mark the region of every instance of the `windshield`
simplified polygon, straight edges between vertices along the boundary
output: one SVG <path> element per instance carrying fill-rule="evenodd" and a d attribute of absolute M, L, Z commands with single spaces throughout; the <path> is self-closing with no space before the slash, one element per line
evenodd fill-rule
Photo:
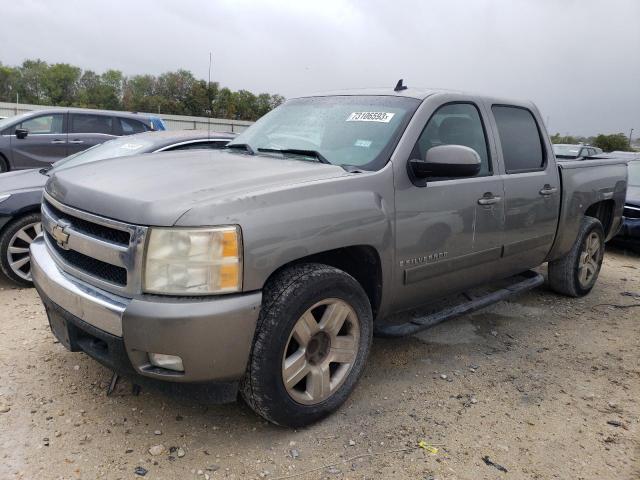
<path fill-rule="evenodd" d="M 560 156 L 573 158 L 577 158 L 581 147 L 574 145 L 553 145 L 553 149 L 556 156 Z"/>
<path fill-rule="evenodd" d="M 293 150 L 298 152 L 283 152 L 284 157 L 323 161 L 342 166 L 350 165 L 369 170 L 377 170 L 386 164 L 404 128 L 419 104 L 420 100 L 404 97 L 382 96 L 331 96 L 304 98 L 291 100 L 264 116 L 259 121 L 237 137 L 229 145 L 248 145 L 251 151 L 260 154 L 260 150 L 271 150 L 262 154 L 277 155 L 273 150 Z"/>
<path fill-rule="evenodd" d="M 640 161 L 636 161 L 628 163 L 628 185 L 633 186 L 640 187 Z"/>
<path fill-rule="evenodd" d="M 125 136 L 105 142 L 60 160 L 53 165 L 55 171 L 104 159 L 134 155 L 140 153 L 146 153 L 155 145 L 151 140 L 139 138 L 134 138 Z"/>

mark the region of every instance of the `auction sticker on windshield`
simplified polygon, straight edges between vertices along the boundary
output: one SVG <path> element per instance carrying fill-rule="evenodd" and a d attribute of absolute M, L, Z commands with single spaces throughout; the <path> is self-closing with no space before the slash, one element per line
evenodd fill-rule
<path fill-rule="evenodd" d="M 389 123 L 395 114 L 396 113 L 384 112 L 354 112 L 345 120 L 348 122 L 356 121 L 373 122 Z"/>

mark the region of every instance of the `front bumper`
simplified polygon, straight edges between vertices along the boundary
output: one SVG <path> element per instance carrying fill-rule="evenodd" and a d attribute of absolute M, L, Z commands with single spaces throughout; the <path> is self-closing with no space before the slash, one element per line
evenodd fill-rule
<path fill-rule="evenodd" d="M 73 351 L 83 351 L 110 368 L 121 373 L 133 372 L 147 377 L 178 382 L 226 382 L 239 380 L 244 374 L 252 343 L 261 303 L 261 292 L 195 299 L 147 295 L 140 298 L 129 299 L 111 294 L 70 276 L 59 268 L 49 253 L 41 236 L 33 242 L 31 248 L 31 265 L 33 280 L 45 306 L 53 332 L 66 347 Z M 158 353 L 181 356 L 185 372 L 177 372 L 150 365 L 148 353 Z"/>

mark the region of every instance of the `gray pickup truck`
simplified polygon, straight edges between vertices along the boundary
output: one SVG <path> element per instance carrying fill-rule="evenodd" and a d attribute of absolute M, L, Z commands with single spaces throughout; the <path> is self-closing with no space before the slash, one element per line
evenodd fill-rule
<path fill-rule="evenodd" d="M 296 426 L 312 423 L 338 408 L 354 388 L 365 366 L 373 335 L 404 336 L 446 319 L 540 284 L 543 276 L 530 270 L 548 261 L 548 285 L 558 293 L 578 297 L 593 289 L 603 258 L 605 241 L 618 232 L 628 178 L 625 162 L 587 160 L 557 164 L 538 110 L 532 103 L 442 91 L 408 89 L 399 85 L 395 88 L 331 93 L 289 100 L 242 133 L 224 151 L 174 152 L 107 160 L 58 172 L 47 182 L 42 207 L 43 235 L 31 244 L 33 279 L 46 308 L 52 330 L 61 343 L 72 351 L 83 351 L 115 371 L 175 382 L 204 382 L 219 386 L 236 398 L 238 391 L 255 411 L 273 423 Z M 483 291 L 460 299 L 460 293 L 479 288 Z"/>

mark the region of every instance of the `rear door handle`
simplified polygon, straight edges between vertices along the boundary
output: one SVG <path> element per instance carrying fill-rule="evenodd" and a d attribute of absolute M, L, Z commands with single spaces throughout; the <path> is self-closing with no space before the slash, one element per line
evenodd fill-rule
<path fill-rule="evenodd" d="M 483 205 L 492 205 L 497 203 L 501 201 L 501 197 L 500 196 L 496 196 L 491 193 L 486 193 L 482 198 L 478 199 L 478 204 Z"/>
<path fill-rule="evenodd" d="M 55 139 L 50 142 L 52 144 L 60 144 L 67 143 L 64 140 L 56 139 Z"/>
<path fill-rule="evenodd" d="M 76 139 L 74 140 L 69 141 L 69 143 L 74 144 L 83 144 L 84 142 L 85 141 L 81 140 Z"/>
<path fill-rule="evenodd" d="M 546 184 L 539 192 L 540 195 L 544 196 L 548 196 L 553 194 L 557 192 L 558 189 L 556 187 L 552 187 L 548 184 Z"/>

